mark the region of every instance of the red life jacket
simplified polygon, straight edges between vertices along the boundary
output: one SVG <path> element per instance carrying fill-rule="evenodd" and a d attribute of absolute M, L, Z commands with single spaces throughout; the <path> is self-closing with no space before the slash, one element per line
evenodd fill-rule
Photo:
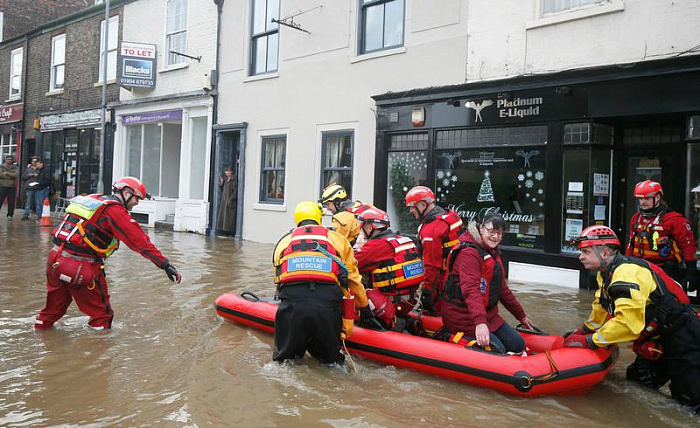
<path fill-rule="evenodd" d="M 316 225 L 300 226 L 291 232 L 291 240 L 287 248 L 282 252 L 280 262 L 276 269 L 277 283 L 285 285 L 314 282 L 323 283 L 334 283 L 346 287 L 347 275 L 342 269 L 338 262 L 342 263 L 328 237 L 329 230 L 324 227 Z"/>
<path fill-rule="evenodd" d="M 442 272 L 446 271 L 448 266 L 448 258 L 452 249 L 456 247 L 459 243 L 459 237 L 465 229 L 461 218 L 458 213 L 452 210 L 448 210 L 445 215 L 439 215 L 435 217 L 434 221 L 442 221 L 446 223 L 448 227 L 448 233 L 442 237 Z M 418 232 L 419 236 L 423 225 L 422 223 L 419 227 Z"/>
<path fill-rule="evenodd" d="M 453 269 L 456 258 L 460 251 L 466 248 L 472 248 L 476 249 L 483 259 L 483 263 L 481 272 L 480 289 L 485 307 L 487 311 L 497 305 L 500 299 L 504 278 L 504 268 L 501 259 L 493 256 L 480 245 L 473 242 L 463 241 L 457 247 L 452 250 L 449 261 L 449 273 L 443 294 L 443 300 L 454 305 L 461 307 L 466 307 L 464 296 L 461 291 L 459 273 Z"/>
<path fill-rule="evenodd" d="M 102 215 L 107 206 L 113 204 L 122 204 L 118 201 L 101 195 L 94 194 L 86 196 L 79 196 L 71 199 L 65 215 L 53 232 L 54 243 L 74 252 L 89 254 L 101 258 L 105 258 L 112 254 L 119 246 L 119 241 L 115 239 L 111 231 L 103 227 L 107 220 Z"/>
<path fill-rule="evenodd" d="M 373 239 L 383 240 L 390 244 L 394 250 L 394 255 L 392 259 L 380 261 L 377 268 L 370 272 L 371 287 L 380 289 L 384 294 L 393 295 L 406 295 L 410 294 L 417 289 L 420 284 L 425 278 L 425 269 L 416 246 L 410 238 L 392 233 L 387 233 Z"/>
<path fill-rule="evenodd" d="M 674 218 L 680 216 L 680 214 L 673 212 L 660 211 L 655 217 L 649 217 L 636 213 L 632 220 L 634 223 L 629 245 L 632 256 L 642 258 L 655 263 L 670 262 L 682 263 L 683 258 L 677 242 L 673 238 L 665 224 Z"/>

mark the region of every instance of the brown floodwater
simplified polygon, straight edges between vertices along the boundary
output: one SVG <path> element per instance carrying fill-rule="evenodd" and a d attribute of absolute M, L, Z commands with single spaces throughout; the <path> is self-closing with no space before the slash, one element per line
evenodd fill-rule
<path fill-rule="evenodd" d="M 172 285 L 163 272 L 124 246 L 106 263 L 115 320 L 112 331 L 98 332 L 85 327 L 87 319 L 73 306 L 53 331 L 34 333 L 33 320 L 45 301 L 45 257 L 51 247 L 49 230 L 18 218 L 7 224 L 3 215 L 0 223 L 0 427 L 31 426 L 186 426 L 335 426 L 556 426 L 579 427 L 602 426 L 699 426 L 697 418 L 668 398 L 668 388 L 659 393 L 642 388 L 624 380 L 625 367 L 634 359 L 630 348 L 623 347 L 619 360 L 604 382 L 584 396 L 528 399 L 507 396 L 488 390 L 356 358 L 358 373 L 322 366 L 309 357 L 296 364 L 271 362 L 273 336 L 226 322 L 215 314 L 214 299 L 224 292 L 249 290 L 262 295 L 272 295 L 271 254 L 273 245 L 213 238 L 192 234 L 149 231 L 151 238 L 183 275 L 182 285 Z M 511 285 L 533 321 L 547 332 L 559 333 L 580 325 L 587 315 L 593 294 L 551 287 Z"/>

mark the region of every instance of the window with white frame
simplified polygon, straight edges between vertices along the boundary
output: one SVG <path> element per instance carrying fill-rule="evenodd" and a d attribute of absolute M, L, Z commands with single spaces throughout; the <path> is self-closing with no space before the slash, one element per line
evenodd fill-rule
<path fill-rule="evenodd" d="M 251 54 L 251 75 L 255 75 L 277 71 L 278 67 L 279 35 L 279 25 L 271 20 L 279 19 L 280 0 L 253 0 L 252 21 Z"/>
<path fill-rule="evenodd" d="M 331 184 L 337 184 L 342 185 L 349 193 L 352 187 L 353 141 L 353 131 L 347 131 L 345 132 L 328 132 L 322 134 L 322 154 L 321 177 L 321 190 Z"/>
<path fill-rule="evenodd" d="M 360 46 L 359 53 L 363 54 L 380 50 L 402 46 L 404 42 L 404 23 L 405 19 L 404 14 L 405 0 L 360 0 L 361 16 Z"/>
<path fill-rule="evenodd" d="M 260 189 L 260 202 L 279 204 L 284 203 L 285 179 L 285 168 L 286 136 L 277 136 L 263 137 L 262 142 L 261 188 Z"/>
<path fill-rule="evenodd" d="M 116 80 L 117 62 L 118 38 L 119 24 L 119 16 L 114 16 L 109 19 L 107 54 L 107 81 Z M 100 26 L 100 49 L 98 82 L 101 82 L 103 77 L 104 57 L 105 48 L 104 41 L 105 21 L 102 19 Z"/>
<path fill-rule="evenodd" d="M 188 0 L 167 0 L 166 31 L 166 66 L 171 66 L 184 63 L 187 58 L 175 53 L 186 53 L 187 47 L 187 36 Z"/>
<path fill-rule="evenodd" d="M 4 164 L 6 156 L 11 155 L 17 160 L 17 150 L 16 137 L 14 133 L 9 133 L 5 134 L 0 134 L 0 158 Z"/>
<path fill-rule="evenodd" d="M 0 42 L 4 41 L 3 40 L 3 31 L 4 15 L 3 11 L 0 11 Z"/>
<path fill-rule="evenodd" d="M 50 91 L 59 90 L 64 87 L 65 71 L 66 34 L 62 34 L 52 38 L 51 46 L 52 48 L 51 52 Z"/>
<path fill-rule="evenodd" d="M 542 8 L 541 13 L 546 13 L 559 12 L 568 10 L 588 5 L 608 2 L 610 0 L 541 0 L 541 6 Z"/>
<path fill-rule="evenodd" d="M 21 91 L 23 60 L 23 48 L 19 48 L 11 51 L 10 72 L 10 78 L 9 99 L 18 99 L 21 95 Z"/>

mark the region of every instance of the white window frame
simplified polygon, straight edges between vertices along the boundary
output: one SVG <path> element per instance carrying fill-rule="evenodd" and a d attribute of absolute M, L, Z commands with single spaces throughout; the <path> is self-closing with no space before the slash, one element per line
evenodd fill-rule
<path fill-rule="evenodd" d="M 171 41 L 175 36 L 184 35 L 184 41 L 183 45 L 175 50 L 181 53 L 186 53 L 187 47 L 187 35 L 188 29 L 189 9 L 188 11 L 189 4 L 189 0 L 167 0 L 166 5 L 165 40 L 165 64 L 166 68 L 174 67 L 186 63 L 187 58 L 180 55 L 171 54 Z M 169 29 L 168 24 L 169 19 L 168 12 L 170 3 L 180 2 L 184 4 L 184 13 L 185 17 L 184 28 Z"/>
<path fill-rule="evenodd" d="M 6 155 L 11 155 L 15 157 L 15 162 L 18 162 L 17 147 L 16 140 L 16 136 L 14 132 L 6 134 L 0 134 L 0 158 L 4 164 Z"/>
<path fill-rule="evenodd" d="M 259 18 L 260 11 L 255 8 L 256 0 L 251 0 L 251 24 L 250 29 L 251 33 L 250 42 L 250 53 L 249 76 L 255 76 L 273 73 L 277 72 L 279 68 L 279 57 L 280 37 L 279 24 L 269 22 L 267 18 L 273 19 L 279 19 L 279 15 L 281 6 L 281 0 L 261 0 L 265 3 L 264 18 L 265 27 L 256 33 L 255 28 L 256 18 Z M 257 70 L 256 65 L 259 54 L 256 41 L 265 39 L 265 66 L 263 70 Z M 275 55 L 276 60 L 273 68 L 268 60 L 270 58 L 269 51 L 269 42 L 273 36 L 277 36 L 277 45 Z M 271 17 L 269 7 L 271 2 L 277 2 L 277 17 Z"/>
<path fill-rule="evenodd" d="M 0 42 L 4 41 L 3 40 L 3 36 L 4 18 L 4 12 L 2 11 L 0 11 Z"/>
<path fill-rule="evenodd" d="M 114 53 L 114 65 L 107 70 L 107 81 L 115 81 L 117 72 L 118 47 L 119 15 L 116 15 L 109 18 L 109 38 L 112 39 L 112 35 L 116 34 L 114 46 L 109 45 L 107 52 L 107 64 L 110 65 L 109 58 L 110 53 Z M 104 26 L 105 20 L 100 21 L 100 43 L 99 66 L 98 84 L 102 82 L 103 74 L 104 48 Z"/>
<path fill-rule="evenodd" d="M 50 84 L 49 91 L 58 91 L 62 90 L 65 85 L 66 69 L 65 58 L 67 49 L 66 42 L 66 35 L 64 32 L 63 34 L 56 36 L 51 39 L 51 56 L 50 79 Z M 56 58 L 55 45 L 59 40 L 63 40 L 63 58 Z M 55 79 L 56 77 L 56 71 L 59 67 L 63 67 L 63 82 L 60 87 L 56 85 Z"/>
<path fill-rule="evenodd" d="M 22 88 L 23 59 L 23 48 L 21 47 L 11 51 L 10 57 L 10 69 L 9 92 L 9 100 L 15 100 L 21 98 Z M 17 89 L 17 93 L 13 94 L 13 90 L 12 83 L 15 78 L 19 78 L 19 85 Z M 19 63 L 19 74 L 15 73 L 15 69 L 17 64 L 17 60 Z"/>
<path fill-rule="evenodd" d="M 553 12 L 543 13 L 544 3 L 545 0 L 535 0 L 533 3 L 534 10 L 533 11 L 534 20 L 526 22 L 526 29 L 530 29 L 557 24 L 570 21 L 587 18 L 595 16 L 624 11 L 624 0 L 603 0 L 599 3 L 589 4 L 559 11 Z"/>

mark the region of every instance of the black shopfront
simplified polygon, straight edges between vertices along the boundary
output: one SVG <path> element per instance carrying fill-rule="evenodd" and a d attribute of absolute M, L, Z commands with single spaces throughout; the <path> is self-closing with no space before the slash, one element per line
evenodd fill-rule
<path fill-rule="evenodd" d="M 582 268 L 570 240 L 590 224 L 604 224 L 613 228 L 626 242 L 629 219 L 637 208 L 630 191 L 639 180 L 652 179 L 662 183 L 668 205 L 697 222 L 697 214 L 692 210 L 690 189 L 700 184 L 700 56 L 642 63 L 625 68 L 612 67 L 418 90 L 374 96 L 378 108 L 374 202 L 389 212 L 393 228 L 413 234 L 418 226 L 402 204 L 406 191 L 416 184 L 427 185 L 435 191 L 439 204 L 457 210 L 465 220 L 471 219 L 483 207 L 497 207 L 509 224 L 503 242 L 504 258 L 511 262 L 579 271 L 579 287 L 590 288 L 592 279 Z"/>

